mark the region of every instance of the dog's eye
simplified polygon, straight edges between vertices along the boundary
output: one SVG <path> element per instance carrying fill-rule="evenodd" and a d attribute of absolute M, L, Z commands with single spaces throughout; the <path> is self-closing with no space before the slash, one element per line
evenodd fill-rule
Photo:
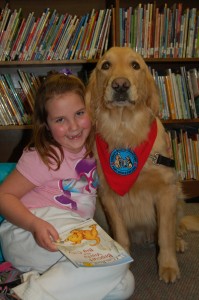
<path fill-rule="evenodd" d="M 140 65 L 135 61 L 134 60 L 131 64 L 133 68 L 133 69 L 138 70 L 140 69 Z"/>
<path fill-rule="evenodd" d="M 101 68 L 104 70 L 108 70 L 109 69 L 111 65 L 110 62 L 106 61 L 102 64 Z"/>

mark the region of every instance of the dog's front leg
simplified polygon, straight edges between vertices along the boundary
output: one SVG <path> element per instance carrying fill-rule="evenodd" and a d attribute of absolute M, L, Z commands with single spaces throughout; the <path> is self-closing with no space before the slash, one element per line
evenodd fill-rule
<path fill-rule="evenodd" d="M 159 269 L 159 274 L 160 280 L 164 280 L 167 283 L 174 282 L 180 277 L 180 273 L 177 261 L 176 254 L 175 246 L 176 232 L 176 209 L 175 190 L 174 186 L 173 191 L 168 189 L 168 190 L 161 194 L 161 199 L 159 199 L 156 206 L 157 210 L 158 224 L 158 231 L 159 253 L 158 257 Z"/>
<path fill-rule="evenodd" d="M 114 239 L 128 252 L 130 252 L 130 242 L 127 228 L 126 227 L 118 206 L 116 202 L 116 200 L 113 194 L 108 196 L 107 198 L 105 195 L 107 193 L 102 193 L 101 198 L 102 202 L 109 225 L 110 225 L 113 236 Z"/>

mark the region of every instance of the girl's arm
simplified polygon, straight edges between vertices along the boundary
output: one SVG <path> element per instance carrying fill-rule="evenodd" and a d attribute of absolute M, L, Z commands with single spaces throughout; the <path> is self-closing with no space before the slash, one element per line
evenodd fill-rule
<path fill-rule="evenodd" d="M 14 170 L 6 179 L 0 186 L 0 213 L 10 222 L 32 233 L 37 243 L 42 247 L 50 251 L 57 251 L 56 247 L 53 243 L 53 241 L 57 240 L 59 236 L 56 230 L 52 225 L 45 221 L 37 217 L 28 210 L 23 204 L 20 200 L 23 196 L 34 188 L 35 188 L 35 185 L 25 178 L 21 173 L 16 170 Z"/>

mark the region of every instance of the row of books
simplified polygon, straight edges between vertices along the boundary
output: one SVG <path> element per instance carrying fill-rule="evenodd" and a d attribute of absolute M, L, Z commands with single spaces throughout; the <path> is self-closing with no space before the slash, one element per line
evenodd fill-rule
<path fill-rule="evenodd" d="M 18 70 L 18 74 L 1 74 L 0 77 L 0 126 L 13 125 L 26 125 L 32 123 L 32 117 L 34 106 L 34 101 L 36 93 L 41 83 L 40 77 L 36 77 L 34 74 L 25 72 Z"/>
<path fill-rule="evenodd" d="M 133 48 L 145 58 L 153 57 L 156 58 L 165 58 L 169 57 L 176 58 L 182 58 L 199 57 L 199 14 L 196 8 L 183 8 L 182 3 L 174 4 L 170 8 L 166 3 L 163 8 L 157 7 L 155 0 L 154 3 L 142 4 L 140 3 L 134 10 L 132 7 L 119 9 L 120 27 L 120 46 L 128 46 Z"/>
<path fill-rule="evenodd" d="M 187 70 L 184 66 L 180 66 L 179 72 L 175 73 L 170 69 L 165 70 L 166 75 L 159 75 L 157 70 L 152 69 L 150 70 L 155 80 L 160 92 L 160 113 L 159 115 L 162 120 L 174 119 L 172 120 L 181 119 L 193 119 L 199 117 L 199 70 L 195 68 Z M 5 73 L 0 75 L 0 126 L 30 124 L 34 106 L 34 99 L 37 91 L 41 83 L 42 78 L 29 72 L 25 72 L 19 69 L 18 68 L 17 73 Z"/>
<path fill-rule="evenodd" d="M 190 119 L 199 117 L 199 71 L 196 67 L 188 70 L 183 66 L 181 66 L 178 71 L 174 73 L 170 68 L 165 71 L 166 75 L 159 75 L 157 71 L 153 69 L 151 71 L 154 78 L 159 89 L 160 93 L 160 118 L 164 120 L 171 119 Z"/>
<path fill-rule="evenodd" d="M 0 61 L 13 60 L 25 61 L 30 60 L 54 60 L 87 59 L 98 59 L 108 47 L 109 34 L 111 22 L 111 9 L 98 10 L 93 9 L 85 15 L 80 17 L 76 15 L 72 15 L 67 13 L 59 15 L 56 10 L 51 11 L 48 7 L 37 19 L 32 11 L 27 18 L 23 17 L 22 9 L 12 11 L 7 4 L 0 14 Z"/>
<path fill-rule="evenodd" d="M 199 129 L 193 128 L 188 130 L 183 129 L 177 130 L 172 130 L 168 131 L 169 136 L 171 141 L 176 168 L 178 176 L 180 180 L 185 180 L 194 179 L 199 180 Z"/>

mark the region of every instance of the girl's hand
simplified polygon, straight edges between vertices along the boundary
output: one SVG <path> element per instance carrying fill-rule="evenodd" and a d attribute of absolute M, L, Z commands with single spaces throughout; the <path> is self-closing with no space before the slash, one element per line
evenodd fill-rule
<path fill-rule="evenodd" d="M 31 224 L 29 230 L 32 234 L 33 235 L 35 240 L 40 247 L 42 247 L 47 250 L 53 252 L 58 251 L 56 245 L 53 243 L 58 240 L 59 236 L 57 230 L 49 223 L 48 222 L 36 217 Z"/>

